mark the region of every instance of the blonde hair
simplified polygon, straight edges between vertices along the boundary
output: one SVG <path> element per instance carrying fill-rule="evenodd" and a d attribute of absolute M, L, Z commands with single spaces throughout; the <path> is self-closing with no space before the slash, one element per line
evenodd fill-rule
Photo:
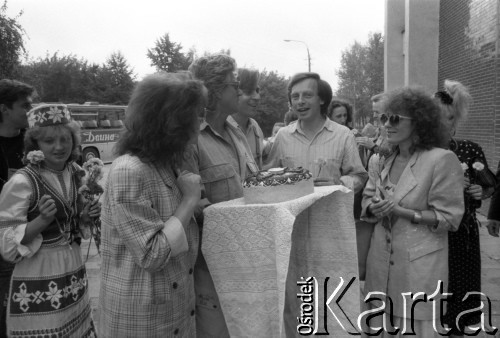
<path fill-rule="evenodd" d="M 467 87 L 460 83 L 461 82 L 446 79 L 444 82 L 444 90 L 450 95 L 453 100 L 452 104 L 444 104 L 440 101 L 441 107 L 454 116 L 455 120 L 455 125 L 461 120 L 466 120 L 468 112 L 472 99 Z"/>

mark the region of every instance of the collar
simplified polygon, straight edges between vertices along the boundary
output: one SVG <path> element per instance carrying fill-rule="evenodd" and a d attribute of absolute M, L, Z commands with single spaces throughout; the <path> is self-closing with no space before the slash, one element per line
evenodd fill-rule
<path fill-rule="evenodd" d="M 253 118 L 249 118 L 248 123 L 249 124 L 245 127 L 240 126 L 234 118 L 230 115 L 227 119 L 226 121 L 234 127 L 237 128 L 242 131 L 245 135 L 251 130 L 258 139 L 260 136 L 257 131 L 256 125 L 257 123 Z"/>
<path fill-rule="evenodd" d="M 234 134 L 238 137 L 239 137 L 239 133 L 242 133 L 243 137 L 245 137 L 243 132 L 238 127 L 236 121 L 235 124 L 237 125 L 234 125 L 228 121 L 228 118 L 224 123 L 225 129 L 226 127 L 230 133 L 231 131 L 233 135 Z M 215 135 L 220 136 L 219 133 L 212 128 L 206 121 L 203 121 L 200 125 L 200 131 L 209 130 Z"/>
<path fill-rule="evenodd" d="M 334 132 L 335 130 L 338 126 L 338 124 L 332 121 L 328 118 L 326 118 L 324 123 L 322 127 L 319 129 L 318 134 L 321 130 L 326 129 L 329 131 Z M 292 133 L 294 132 L 298 132 L 304 134 L 304 133 L 300 125 L 300 121 L 296 120 L 290 124 L 292 127 Z"/>

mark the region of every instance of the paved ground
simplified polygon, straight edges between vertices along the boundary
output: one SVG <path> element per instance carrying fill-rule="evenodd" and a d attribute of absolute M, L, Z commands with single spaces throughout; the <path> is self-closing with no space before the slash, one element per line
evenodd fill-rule
<path fill-rule="evenodd" d="M 494 326 L 500 328 L 500 239 L 489 236 L 486 228 L 484 225 L 480 230 L 481 235 L 482 261 L 482 292 L 488 296 L 492 303 L 492 321 Z M 82 243 L 82 253 L 85 260 L 88 251 L 89 255 L 86 264 L 89 280 L 91 301 L 94 319 L 97 320 L 97 308 L 99 292 L 99 272 L 101 260 L 93 241 L 90 243 L 87 241 Z M 478 218 L 484 224 L 486 220 L 482 215 Z M 496 337 L 500 337 L 498 332 Z"/>

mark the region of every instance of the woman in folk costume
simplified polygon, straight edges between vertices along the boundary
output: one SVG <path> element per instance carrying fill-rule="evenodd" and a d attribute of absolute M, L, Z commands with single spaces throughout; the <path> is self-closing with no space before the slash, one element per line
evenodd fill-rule
<path fill-rule="evenodd" d="M 64 105 L 42 105 L 29 112 L 28 119 L 30 126 L 25 136 L 25 162 L 30 162 L 27 166 L 19 170 L 5 185 L 0 196 L 0 252 L 5 260 L 16 263 L 11 282 L 7 318 L 8 337 L 95 337 L 95 331 L 91 316 L 87 277 L 79 246 L 74 239 L 80 236 L 79 227 L 91 223 L 91 218 L 100 216 L 100 203 L 88 204 L 84 209 L 79 201 L 78 191 L 81 174 L 81 168 L 72 161 L 77 157 L 79 142 L 79 128 L 74 122 L 70 122 L 69 112 Z"/>

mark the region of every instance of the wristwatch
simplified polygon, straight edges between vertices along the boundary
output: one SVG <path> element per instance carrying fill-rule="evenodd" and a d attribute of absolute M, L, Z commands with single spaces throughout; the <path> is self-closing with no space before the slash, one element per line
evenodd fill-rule
<path fill-rule="evenodd" d="M 416 224 L 420 224 L 422 220 L 422 213 L 419 211 L 414 211 L 414 213 L 411 223 Z"/>

